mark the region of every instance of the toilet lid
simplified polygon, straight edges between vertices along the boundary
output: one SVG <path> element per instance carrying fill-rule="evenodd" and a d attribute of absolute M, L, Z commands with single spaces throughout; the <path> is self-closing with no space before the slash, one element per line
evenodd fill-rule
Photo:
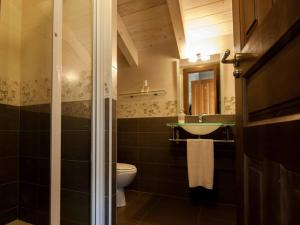
<path fill-rule="evenodd" d="M 134 166 L 134 165 L 122 163 L 117 163 L 117 170 L 122 171 L 134 171 L 138 169 Z"/>

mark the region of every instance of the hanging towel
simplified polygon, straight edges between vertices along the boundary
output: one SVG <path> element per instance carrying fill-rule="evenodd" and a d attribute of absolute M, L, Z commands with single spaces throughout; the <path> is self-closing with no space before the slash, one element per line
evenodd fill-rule
<path fill-rule="evenodd" d="M 200 186 L 204 187 L 208 189 L 213 189 L 214 163 L 214 144 L 213 140 L 209 139 L 187 139 L 187 161 L 188 169 L 189 187 L 195 187 Z"/>

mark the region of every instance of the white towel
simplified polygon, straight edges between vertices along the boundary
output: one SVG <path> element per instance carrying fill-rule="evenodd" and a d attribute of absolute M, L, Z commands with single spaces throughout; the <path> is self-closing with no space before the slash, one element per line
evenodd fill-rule
<path fill-rule="evenodd" d="M 187 139 L 187 161 L 188 169 L 189 187 L 193 187 L 202 186 L 208 189 L 213 189 L 214 163 L 214 144 L 213 140 L 209 139 Z"/>

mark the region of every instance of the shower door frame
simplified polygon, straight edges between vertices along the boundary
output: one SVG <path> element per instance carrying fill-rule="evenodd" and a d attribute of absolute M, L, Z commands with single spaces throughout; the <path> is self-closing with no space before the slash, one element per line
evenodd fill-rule
<path fill-rule="evenodd" d="M 93 95 L 92 118 L 92 160 L 91 183 L 92 190 L 91 191 L 91 225 L 105 225 L 105 216 L 106 214 L 105 209 L 109 209 L 105 204 L 105 129 L 105 98 L 104 91 L 105 81 L 104 77 L 111 75 L 111 71 L 106 67 L 110 60 L 108 52 L 112 50 L 107 46 L 111 46 L 111 40 L 110 36 L 111 28 L 110 20 L 111 4 L 111 0 L 93 0 L 93 79 Z"/>
<path fill-rule="evenodd" d="M 105 181 L 105 122 L 104 81 L 105 76 L 112 77 L 111 65 L 112 57 L 111 59 L 112 45 L 111 37 L 112 19 L 112 0 L 93 0 L 93 88 L 92 111 L 91 158 L 91 225 L 105 225 L 105 214 L 109 216 L 110 225 L 111 223 L 111 213 L 106 213 L 105 208 L 111 212 L 111 202 L 109 202 L 107 208 L 105 204 L 105 182 L 110 182 L 107 186 L 111 189 L 112 174 L 109 172 L 109 180 Z M 61 86 L 62 64 L 62 54 L 63 0 L 53 0 L 53 51 L 52 86 L 51 119 L 51 166 L 50 217 L 50 225 L 60 225 L 61 209 Z"/>
<path fill-rule="evenodd" d="M 63 0 L 53 0 L 53 28 L 52 35 L 53 47 L 52 54 L 53 55 L 52 62 L 52 90 L 51 113 L 51 152 L 50 154 L 51 158 L 50 187 L 50 225 L 60 225 L 60 213 L 61 209 L 60 205 L 61 201 L 61 85 L 62 63 L 62 38 L 63 6 Z"/>

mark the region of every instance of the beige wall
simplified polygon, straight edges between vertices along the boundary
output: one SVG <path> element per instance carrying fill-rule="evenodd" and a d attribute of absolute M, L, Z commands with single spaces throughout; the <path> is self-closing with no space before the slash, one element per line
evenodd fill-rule
<path fill-rule="evenodd" d="M 233 75 L 233 65 L 229 64 L 222 64 L 221 62 L 220 66 L 220 70 L 221 94 L 221 113 L 226 114 L 235 114 L 235 79 Z M 227 35 L 222 37 L 222 45 L 220 45 L 220 59 L 227 48 L 231 50 L 231 56 L 229 57 L 233 57 L 234 52 L 233 35 Z"/>
<path fill-rule="evenodd" d="M 170 42 L 161 44 L 139 51 L 139 66 L 135 68 L 129 66 L 123 57 L 118 56 L 118 105 L 117 109 L 118 117 L 141 117 L 164 116 L 173 116 L 177 115 L 178 109 L 182 103 L 183 99 L 179 97 L 183 94 L 177 95 L 177 89 L 182 93 L 182 79 L 176 75 L 176 66 L 173 62 L 177 61 L 176 56 L 176 43 L 172 41 Z M 232 65 L 225 65 L 220 63 L 221 58 L 223 53 L 226 49 L 233 49 L 233 35 L 226 35 L 216 38 L 206 40 L 207 45 L 214 46 L 214 52 L 216 53 L 210 62 L 219 62 L 220 64 L 221 106 L 221 114 L 235 114 L 235 95 L 234 78 L 232 75 L 233 69 Z M 156 97 L 146 97 L 126 98 L 119 95 L 125 93 L 138 92 L 141 90 L 144 80 L 148 80 L 150 90 L 164 90 L 168 93 L 164 96 Z M 198 65 L 199 63 L 190 64 L 184 59 L 180 64 L 185 67 Z M 180 91 L 177 87 L 177 78 L 180 85 Z M 182 69 L 178 72 L 182 75 Z"/>
<path fill-rule="evenodd" d="M 51 101 L 51 88 L 52 66 L 52 14 L 53 12 L 51 0 L 42 0 L 38 1 L 34 0 L 23 0 L 22 15 L 22 32 L 21 55 L 21 74 L 20 78 L 21 98 L 20 105 L 28 105 L 50 103 Z"/>
<path fill-rule="evenodd" d="M 12 105 L 27 105 L 41 103 L 49 103 L 51 99 L 52 54 L 52 1 L 48 0 L 34 1 L 36 0 L 2 0 L 0 27 L 0 91 L 1 95 L 0 99 L 0 103 Z"/>
<path fill-rule="evenodd" d="M 53 4 L 52 0 L 2 0 L 2 4 L 0 24 L 0 103 L 14 105 L 29 105 L 51 103 L 52 70 L 52 26 Z M 64 0 L 63 37 L 63 63 L 62 86 L 62 99 L 64 102 L 85 100 L 90 100 L 92 91 L 92 0 Z"/>
<path fill-rule="evenodd" d="M 123 57 L 119 53 L 118 62 L 118 117 L 138 117 L 157 116 L 176 115 L 177 86 L 176 79 L 176 67 L 174 63 L 176 61 L 177 51 L 175 40 L 163 43 L 139 51 L 139 66 L 135 68 L 129 66 Z M 144 97 L 128 98 L 120 96 L 120 94 L 136 92 L 140 92 L 143 85 L 143 80 L 147 80 L 150 87 L 150 91 L 161 90 L 166 90 L 166 95 L 157 97 Z"/>
<path fill-rule="evenodd" d="M 20 91 L 19 84 L 21 69 L 21 40 L 22 18 L 22 0 L 2 0 L 1 4 L 0 25 L 0 103 L 4 104 L 15 105 L 19 105 L 20 99 Z"/>
<path fill-rule="evenodd" d="M 92 43 L 93 39 L 92 26 L 92 8 L 93 0 L 64 0 L 63 21 L 63 44 L 62 55 L 63 57 L 62 62 L 63 66 L 62 81 L 62 101 L 67 102 L 87 100 L 91 100 L 92 94 Z"/>

